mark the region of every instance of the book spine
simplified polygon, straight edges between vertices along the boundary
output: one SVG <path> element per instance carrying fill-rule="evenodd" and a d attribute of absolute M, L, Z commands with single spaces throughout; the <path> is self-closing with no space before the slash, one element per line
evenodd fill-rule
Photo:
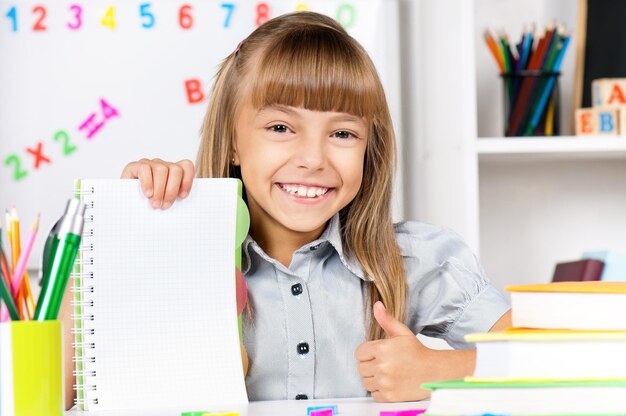
<path fill-rule="evenodd" d="M 93 307 L 94 280 L 93 261 L 93 215 L 94 203 L 93 196 L 95 191 L 93 187 L 85 187 L 84 182 L 76 181 L 75 188 L 75 197 L 81 200 L 86 205 L 85 224 L 83 232 L 81 247 L 77 256 L 71 276 L 73 280 L 72 291 L 72 303 L 73 311 L 72 318 L 74 323 L 72 331 L 74 338 L 73 348 L 75 353 L 73 359 L 75 368 L 74 373 L 76 380 L 74 387 L 76 394 L 75 403 L 80 410 L 89 410 L 89 405 L 99 403 L 96 394 L 95 343 L 93 338 L 95 334 Z"/>

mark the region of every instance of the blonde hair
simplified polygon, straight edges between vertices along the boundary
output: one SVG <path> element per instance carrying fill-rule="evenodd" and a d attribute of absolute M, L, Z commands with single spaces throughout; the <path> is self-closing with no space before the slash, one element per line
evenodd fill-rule
<path fill-rule="evenodd" d="M 396 165 L 396 147 L 392 124 L 383 88 L 374 66 L 364 49 L 334 19 L 312 12 L 297 12 L 272 19 L 258 28 L 239 45 L 222 63 L 217 73 L 201 133 L 202 137 L 197 159 L 197 176 L 202 177 L 241 177 L 239 169 L 232 165 L 236 121 L 243 91 L 256 109 L 275 104 L 305 108 L 310 110 L 343 112 L 363 117 L 367 120 L 369 133 L 364 161 L 363 181 L 360 189 L 353 201 L 340 211 L 341 237 L 346 255 L 353 255 L 360 263 L 364 272 L 372 281 L 367 283 L 368 291 L 365 313 L 369 339 L 384 338 L 384 332 L 371 314 L 371 306 L 380 299 L 391 315 L 404 322 L 407 292 L 402 258 L 395 237 L 391 216 L 392 183 Z"/>

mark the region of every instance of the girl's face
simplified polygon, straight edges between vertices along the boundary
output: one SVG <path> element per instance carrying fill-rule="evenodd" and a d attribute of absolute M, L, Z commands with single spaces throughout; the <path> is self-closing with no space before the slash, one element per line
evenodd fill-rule
<path fill-rule="evenodd" d="M 258 109 L 247 103 L 241 108 L 236 128 L 235 162 L 240 165 L 247 196 L 253 229 L 262 230 L 265 235 L 256 237 L 270 238 L 274 231 L 286 231 L 298 234 L 304 233 L 319 236 L 330 218 L 353 200 L 361 186 L 365 151 L 367 143 L 368 129 L 364 119 L 347 113 L 310 111 L 305 109 L 278 105 Z"/>

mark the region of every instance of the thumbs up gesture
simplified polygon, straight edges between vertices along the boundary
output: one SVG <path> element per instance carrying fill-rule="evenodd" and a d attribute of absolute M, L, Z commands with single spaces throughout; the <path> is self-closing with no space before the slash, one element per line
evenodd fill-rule
<path fill-rule="evenodd" d="M 388 313 L 382 302 L 376 302 L 373 307 L 373 313 L 375 318 L 387 335 L 386 339 L 365 342 L 356 349 L 355 356 L 359 362 L 358 369 L 365 388 L 370 391 L 374 400 L 381 402 L 406 401 L 420 400 L 429 397 L 429 391 L 420 388 L 421 383 L 461 377 L 469 374 L 473 369 L 475 354 L 471 351 L 445 351 L 433 350 L 423 345 L 406 325 L 396 319 Z"/>

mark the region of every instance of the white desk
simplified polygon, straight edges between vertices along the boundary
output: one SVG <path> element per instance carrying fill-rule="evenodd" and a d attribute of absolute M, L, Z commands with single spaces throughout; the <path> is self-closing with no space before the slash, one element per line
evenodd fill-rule
<path fill-rule="evenodd" d="M 306 400 L 298 401 L 294 400 L 250 402 L 247 408 L 196 409 L 188 409 L 189 411 L 196 410 L 227 411 L 238 411 L 241 416 L 306 416 L 308 406 L 337 405 L 339 416 L 379 416 L 380 411 L 389 410 L 426 409 L 429 401 L 394 403 L 376 403 L 370 398 L 355 398 L 353 399 L 334 399 Z M 98 412 L 84 412 L 73 410 L 65 412 L 65 416 L 172 416 L 180 416 L 180 412 L 168 411 L 120 411 Z"/>

